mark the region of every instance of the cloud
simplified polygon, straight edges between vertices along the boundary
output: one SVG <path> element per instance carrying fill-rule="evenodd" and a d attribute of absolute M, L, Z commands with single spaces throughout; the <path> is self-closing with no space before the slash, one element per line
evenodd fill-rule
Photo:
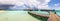
<path fill-rule="evenodd" d="M 60 7 L 60 3 L 56 3 L 58 4 L 54 4 L 55 7 Z"/>
<path fill-rule="evenodd" d="M 55 7 L 52 9 L 59 10 L 60 10 L 60 7 Z"/>
<path fill-rule="evenodd" d="M 39 4 L 38 9 L 51 9 L 47 6 L 49 5 L 40 5 Z"/>
<path fill-rule="evenodd" d="M 33 5 L 37 7 L 39 10 L 39 8 L 42 9 L 50 9 L 48 6 L 48 2 L 50 2 L 50 0 L 25 0 L 24 3 L 27 4 L 28 4 L 32 9 Z"/>
<path fill-rule="evenodd" d="M 30 6 L 31 9 L 34 5 L 36 8 L 45 9 L 50 9 L 48 6 L 48 2 L 50 2 L 50 0 L 0 0 L 0 2 L 6 4 L 4 3 L 9 4 L 17 4 L 15 5 L 20 6 L 26 4 Z M 15 7 L 14 6 L 14 8 L 15 8 Z"/>
<path fill-rule="evenodd" d="M 16 0 L 0 0 L 0 4 L 12 4 L 16 3 Z"/>
<path fill-rule="evenodd" d="M 43 0 L 39 2 L 41 3 L 38 7 L 38 9 L 50 9 L 48 5 L 48 2 L 50 2 L 50 0 Z"/>
<path fill-rule="evenodd" d="M 45 9 L 47 9 L 45 8 L 50 9 L 48 6 L 48 2 L 50 2 L 50 0 L 19 0 L 16 2 L 17 3 L 15 4 L 20 6 L 26 4 L 30 6 L 31 9 L 33 6 L 43 9 L 44 8 Z"/>
<path fill-rule="evenodd" d="M 54 4 L 54 7 L 53 5 L 52 9 L 59 10 L 60 10 L 60 3 L 56 3 L 58 4 Z"/>

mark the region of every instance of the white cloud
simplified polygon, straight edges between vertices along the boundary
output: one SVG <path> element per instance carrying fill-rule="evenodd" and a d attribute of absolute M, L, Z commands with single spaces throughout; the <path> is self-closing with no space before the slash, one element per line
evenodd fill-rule
<path fill-rule="evenodd" d="M 53 5 L 56 7 L 59 7 L 60 4 L 58 3 Z"/>
<path fill-rule="evenodd" d="M 39 4 L 38 9 L 51 9 L 47 6 L 49 5 L 40 5 Z"/>
<path fill-rule="evenodd" d="M 22 2 L 16 2 L 16 5 L 19 6 L 21 6 L 25 4 Z"/>
<path fill-rule="evenodd" d="M 58 4 L 55 4 L 55 6 L 58 6 Z"/>
<path fill-rule="evenodd" d="M 31 8 L 32 6 L 33 5 L 39 7 L 37 8 L 46 9 L 50 9 L 48 6 L 48 2 L 50 2 L 50 0 L 25 0 L 24 3 L 28 4 Z"/>
<path fill-rule="evenodd" d="M 37 8 L 43 8 L 41 9 L 45 8 L 43 9 L 48 8 L 50 8 L 48 6 L 48 2 L 50 2 L 50 0 L 38 0 L 40 1 L 34 0 L 0 0 L 0 2 L 5 3 L 3 4 L 7 3 L 11 4 L 15 4 L 19 6 L 26 4 L 28 4 L 32 9 L 32 5 L 39 7 Z"/>
<path fill-rule="evenodd" d="M 17 0 L 0 0 L 0 4 L 14 4 L 16 1 Z"/>
<path fill-rule="evenodd" d="M 50 0 L 42 0 L 41 4 L 37 7 L 40 9 L 50 9 L 48 6 L 48 2 L 50 2 Z"/>
<path fill-rule="evenodd" d="M 60 4 L 58 3 L 57 4 L 53 4 L 55 5 L 51 8 L 53 9 L 58 10 L 60 10 L 60 5 L 59 7 Z"/>
<path fill-rule="evenodd" d="M 24 0 L 0 0 L 0 4 L 14 4 L 18 6 L 20 6 L 24 4 L 23 1 Z M 16 8 L 16 6 L 12 7 L 15 8 Z"/>
<path fill-rule="evenodd" d="M 60 10 L 60 7 L 55 7 L 52 9 L 59 10 Z"/>

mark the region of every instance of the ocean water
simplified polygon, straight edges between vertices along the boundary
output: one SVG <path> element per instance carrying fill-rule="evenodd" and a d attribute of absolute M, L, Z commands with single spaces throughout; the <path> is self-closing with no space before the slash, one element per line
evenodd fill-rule
<path fill-rule="evenodd" d="M 0 21 L 41 21 L 32 16 L 28 14 L 28 11 L 3 11 L 5 12 L 0 12 Z M 34 12 L 44 14 L 50 14 L 48 12 L 40 11 L 31 11 Z M 57 15 L 60 16 L 60 12 L 57 12 Z"/>
<path fill-rule="evenodd" d="M 37 19 L 28 14 L 28 11 L 3 11 L 5 12 L 0 12 L 0 21 L 41 21 Z"/>
<path fill-rule="evenodd" d="M 44 11 L 31 11 L 34 12 L 42 14 L 50 14 L 48 12 Z M 56 11 L 56 15 L 60 16 L 60 10 L 56 10 L 55 13 Z"/>
<path fill-rule="evenodd" d="M 60 15 L 60 10 L 56 10 L 56 13 L 59 17 Z"/>

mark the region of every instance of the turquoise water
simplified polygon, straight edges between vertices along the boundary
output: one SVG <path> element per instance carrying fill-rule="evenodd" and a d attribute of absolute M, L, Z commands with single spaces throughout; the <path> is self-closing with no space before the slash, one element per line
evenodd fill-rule
<path fill-rule="evenodd" d="M 57 15 L 60 16 L 60 10 L 56 10 Z"/>
<path fill-rule="evenodd" d="M 28 14 L 28 11 L 7 11 L 3 12 L 0 12 L 0 21 L 41 21 Z M 44 14 L 50 14 L 48 12 L 40 11 L 31 11 L 34 12 Z M 60 12 L 56 12 L 58 13 L 56 14 L 60 16 Z"/>
<path fill-rule="evenodd" d="M 60 16 L 60 12 L 57 12 L 57 15 Z"/>
<path fill-rule="evenodd" d="M 42 14 L 50 14 L 48 12 L 44 11 L 31 11 L 34 12 Z M 60 15 L 60 10 L 56 10 L 56 13 L 59 17 Z"/>
<path fill-rule="evenodd" d="M 30 12 L 34 12 L 42 14 L 50 14 L 48 12 L 42 11 L 32 11 Z"/>
<path fill-rule="evenodd" d="M 3 12 L 0 12 L 0 21 L 41 21 L 37 19 L 28 14 L 28 11 L 7 11 Z"/>

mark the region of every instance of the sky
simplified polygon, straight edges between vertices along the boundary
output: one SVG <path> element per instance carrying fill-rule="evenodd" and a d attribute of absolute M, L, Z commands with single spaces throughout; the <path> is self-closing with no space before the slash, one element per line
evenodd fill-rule
<path fill-rule="evenodd" d="M 49 7 L 50 7 L 57 10 L 60 10 L 60 0 L 52 0 L 48 3 Z"/>
<path fill-rule="evenodd" d="M 16 5 L 12 8 L 15 9 L 25 8 L 29 7 L 30 8 L 34 8 L 35 7 L 39 9 L 53 9 L 60 10 L 60 0 L 0 0 L 0 4 L 12 4 Z"/>

